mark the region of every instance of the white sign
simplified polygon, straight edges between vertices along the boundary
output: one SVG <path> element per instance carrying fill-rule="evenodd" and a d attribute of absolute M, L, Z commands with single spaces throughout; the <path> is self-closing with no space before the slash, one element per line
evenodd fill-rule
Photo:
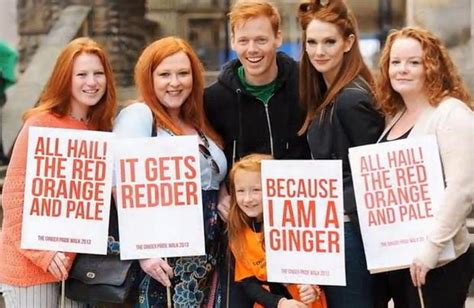
<path fill-rule="evenodd" d="M 21 248 L 85 253 L 106 254 L 110 204 L 113 160 L 109 152 L 108 142 L 113 138 L 113 134 L 102 132 L 71 129 L 63 129 L 39 127 L 30 127 L 29 132 L 23 215 Z"/>
<path fill-rule="evenodd" d="M 368 268 L 372 272 L 380 272 L 409 267 L 420 250 L 432 223 L 444 190 L 443 176 L 437 143 L 434 135 L 414 138 L 350 148 L 349 153 L 358 212 Z M 441 255 L 441 259 L 454 259 L 453 245 L 451 241 Z"/>
<path fill-rule="evenodd" d="M 121 254 L 121 259 L 139 259 L 155 257 L 171 257 L 205 255 L 205 249 L 202 200 L 200 178 L 198 140 L 197 136 L 174 136 L 167 138 L 145 138 L 117 140 L 114 146 L 117 204 L 119 223 Z"/>
<path fill-rule="evenodd" d="M 285 283 L 306 284 L 345 285 L 344 236 L 342 174 L 342 165 L 340 160 L 312 160 L 308 161 L 272 160 L 264 160 L 262 164 L 262 175 L 265 245 L 268 281 Z"/>

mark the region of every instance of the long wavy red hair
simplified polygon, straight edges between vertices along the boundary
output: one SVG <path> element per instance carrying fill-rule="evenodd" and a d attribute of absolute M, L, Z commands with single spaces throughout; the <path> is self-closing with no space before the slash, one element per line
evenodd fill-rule
<path fill-rule="evenodd" d="M 307 113 L 305 121 L 298 134 L 304 134 L 312 121 L 316 115 L 320 114 L 324 116 L 323 112 L 324 108 L 332 103 L 339 92 L 348 84 L 358 76 L 361 76 L 372 88 L 374 81 L 371 72 L 363 60 L 358 43 L 359 38 L 357 22 L 353 14 L 346 5 L 343 0 L 329 0 L 323 5 L 320 0 L 314 0 L 310 2 L 305 1 L 300 6 L 298 13 L 298 18 L 300 26 L 302 30 L 302 55 L 300 63 L 299 91 L 301 102 Z M 335 25 L 344 39 L 347 40 L 352 34 L 355 38 L 351 49 L 344 54 L 341 67 L 334 81 L 327 90 L 322 74 L 313 67 L 305 50 L 306 40 L 306 30 L 311 21 L 315 19 Z"/>
<path fill-rule="evenodd" d="M 411 38 L 420 42 L 423 52 L 423 64 L 425 71 L 425 92 L 428 96 L 429 103 L 433 106 L 437 106 L 445 96 L 449 96 L 454 97 L 468 104 L 471 100 L 470 95 L 446 49 L 438 38 L 430 32 L 424 29 L 416 27 L 405 27 L 403 29 L 391 32 L 387 38 L 386 43 L 382 52 L 379 63 L 380 71 L 380 76 L 377 87 L 377 99 L 385 114 L 389 115 L 393 115 L 398 111 L 404 108 L 405 105 L 400 94 L 393 89 L 390 82 L 389 72 L 390 60 L 390 52 L 394 42 L 398 39 L 403 38 Z"/>
<path fill-rule="evenodd" d="M 70 108 L 73 67 L 75 59 L 81 54 L 93 54 L 98 56 L 103 66 L 106 79 L 106 90 L 103 96 L 97 104 L 89 108 L 88 121 L 89 126 L 95 129 L 103 131 L 109 131 L 112 129 L 113 119 L 116 113 L 117 104 L 115 82 L 113 72 L 106 53 L 102 46 L 93 40 L 87 37 L 73 39 L 62 51 L 59 55 L 50 77 L 46 85 L 36 106 L 26 111 L 23 115 L 23 121 L 36 114 L 46 112 L 51 112 L 61 117 L 65 116 L 70 112 Z"/>
<path fill-rule="evenodd" d="M 140 97 L 139 99 L 144 101 L 152 111 L 156 123 L 168 129 L 178 136 L 183 133 L 179 127 L 174 124 L 166 109 L 157 98 L 154 90 L 153 73 L 158 65 L 166 58 L 178 52 L 184 52 L 188 57 L 191 63 L 193 82 L 191 93 L 181 107 L 181 116 L 185 122 L 202 131 L 220 144 L 222 144 L 221 139 L 215 131 L 210 126 L 205 115 L 203 104 L 204 82 L 204 69 L 202 64 L 190 45 L 184 40 L 178 37 L 170 36 L 158 40 L 146 47 L 140 56 L 135 67 L 135 82 L 139 92 Z"/>
<path fill-rule="evenodd" d="M 235 187 L 235 176 L 237 172 L 244 170 L 244 171 L 261 172 L 261 162 L 264 160 L 270 160 L 274 158 L 270 155 L 264 154 L 251 154 L 244 157 L 234 164 L 229 174 L 230 192 L 230 207 L 227 226 L 228 230 L 228 238 L 234 250 L 236 258 L 241 258 L 245 256 L 243 230 L 250 227 L 251 220 L 240 208 L 237 203 Z"/>

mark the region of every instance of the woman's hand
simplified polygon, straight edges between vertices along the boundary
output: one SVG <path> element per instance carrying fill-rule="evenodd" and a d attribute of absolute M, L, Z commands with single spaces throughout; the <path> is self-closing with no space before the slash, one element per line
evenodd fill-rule
<path fill-rule="evenodd" d="M 230 209 L 230 196 L 225 185 L 225 183 L 222 183 L 219 190 L 218 199 L 218 203 L 217 207 L 218 213 L 221 218 L 224 222 L 227 222 Z"/>
<path fill-rule="evenodd" d="M 415 258 L 413 262 L 410 266 L 410 273 L 413 284 L 416 287 L 420 287 L 425 284 L 426 280 L 426 276 L 427 274 L 431 269 L 424 264 L 422 262 Z"/>
<path fill-rule="evenodd" d="M 289 299 L 283 298 L 278 302 L 278 308 L 307 308 L 307 306 L 299 301 L 293 299 Z"/>
<path fill-rule="evenodd" d="M 173 276 L 173 271 L 166 261 L 160 258 L 155 258 L 151 259 L 147 259 L 139 260 L 139 263 L 143 271 L 159 282 L 166 287 L 171 287 L 171 282 L 170 280 Z"/>
<path fill-rule="evenodd" d="M 67 269 L 69 265 L 69 258 L 62 252 L 56 252 L 48 267 L 48 272 L 52 274 L 55 278 L 59 280 L 63 280 L 67 279 L 68 275 L 68 271 Z"/>
<path fill-rule="evenodd" d="M 320 290 L 319 286 L 315 285 L 298 285 L 297 288 L 298 288 L 300 300 L 305 304 L 309 304 L 313 302 L 319 298 L 320 294 Z"/>

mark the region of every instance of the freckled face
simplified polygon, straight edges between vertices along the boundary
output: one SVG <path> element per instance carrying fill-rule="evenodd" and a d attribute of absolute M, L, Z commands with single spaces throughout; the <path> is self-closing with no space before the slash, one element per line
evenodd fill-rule
<path fill-rule="evenodd" d="M 79 55 L 78 55 L 74 61 L 73 67 L 71 87 L 71 110 L 87 112 L 88 108 L 97 104 L 103 96 L 106 90 L 107 81 L 103 65 L 99 57 L 94 54 L 84 53 Z"/>
<path fill-rule="evenodd" d="M 261 173 L 259 172 L 243 170 L 239 170 L 235 172 L 234 180 L 234 184 L 236 195 L 237 205 L 248 217 L 253 218 L 261 219 L 263 215 L 262 196 L 261 177 Z"/>

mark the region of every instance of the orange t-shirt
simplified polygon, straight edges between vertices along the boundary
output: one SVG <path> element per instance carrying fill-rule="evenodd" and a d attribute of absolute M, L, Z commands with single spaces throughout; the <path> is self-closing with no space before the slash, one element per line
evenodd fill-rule
<path fill-rule="evenodd" d="M 255 232 L 248 227 L 244 231 L 243 238 L 244 236 L 244 241 L 245 259 L 236 259 L 235 264 L 235 281 L 240 281 L 246 278 L 254 276 L 261 281 L 267 281 L 266 265 L 265 252 L 263 246 L 263 232 Z M 308 306 L 308 308 L 327 308 L 326 298 L 324 293 L 321 289 L 321 294 L 318 299 Z M 285 285 L 289 292 L 294 299 L 299 300 L 299 293 L 296 285 L 292 284 Z M 263 308 L 262 305 L 255 303 L 253 308 Z M 235 256 L 234 248 L 231 241 L 230 246 L 231 250 Z"/>

